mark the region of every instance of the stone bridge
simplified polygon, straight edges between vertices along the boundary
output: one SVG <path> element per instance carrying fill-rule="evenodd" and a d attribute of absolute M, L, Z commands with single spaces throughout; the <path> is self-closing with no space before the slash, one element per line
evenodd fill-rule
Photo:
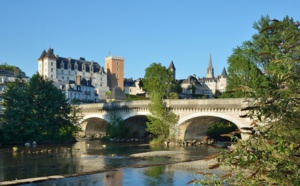
<path fill-rule="evenodd" d="M 250 118 L 240 117 L 247 113 L 241 109 L 248 107 L 249 103 L 243 99 L 177 99 L 175 100 L 169 99 L 164 100 L 165 106 L 179 117 L 178 123 L 176 125 L 176 134 L 175 138 L 179 140 L 198 140 L 203 138 L 206 134 L 209 125 L 219 120 L 224 119 L 234 123 L 241 132 L 242 139 L 246 139 L 249 135 L 246 131 L 242 130 L 241 128 L 250 126 L 251 122 Z M 83 115 L 81 122 L 81 126 L 84 133 L 89 135 L 100 134 L 100 135 L 105 134 L 105 125 L 110 122 L 109 119 L 109 113 L 113 111 L 117 112 L 119 116 L 123 119 L 132 132 L 139 136 L 143 136 L 146 130 L 147 115 L 151 114 L 148 108 L 149 100 L 141 100 L 139 101 L 117 102 L 105 103 L 84 104 L 80 105 Z"/>

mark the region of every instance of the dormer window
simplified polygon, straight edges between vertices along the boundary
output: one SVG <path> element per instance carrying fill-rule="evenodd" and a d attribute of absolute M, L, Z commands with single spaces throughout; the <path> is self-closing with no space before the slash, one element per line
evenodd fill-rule
<path fill-rule="evenodd" d="M 85 64 L 82 64 L 82 71 L 83 71 L 87 70 L 85 68 Z"/>
<path fill-rule="evenodd" d="M 90 72 L 93 72 L 93 65 L 90 65 Z"/>
<path fill-rule="evenodd" d="M 63 69 L 64 67 L 64 65 L 63 60 L 60 64 L 60 68 Z"/>
<path fill-rule="evenodd" d="M 75 70 L 78 70 L 78 66 L 77 62 L 75 62 L 74 67 Z"/>
<path fill-rule="evenodd" d="M 71 63 L 69 61 L 68 66 L 69 71 L 71 68 Z"/>

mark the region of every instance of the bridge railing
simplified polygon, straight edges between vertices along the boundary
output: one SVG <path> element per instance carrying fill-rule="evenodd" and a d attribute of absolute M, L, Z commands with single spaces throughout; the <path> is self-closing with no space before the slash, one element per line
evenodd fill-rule
<path fill-rule="evenodd" d="M 226 99 L 165 99 L 164 102 L 165 103 L 167 108 L 214 108 L 239 109 L 246 108 L 249 104 L 250 103 L 244 100 L 246 99 L 240 98 L 228 98 Z M 124 109 L 129 108 L 127 109 L 138 108 L 148 108 L 148 106 L 150 102 L 149 100 L 138 100 L 134 101 L 127 101 L 117 102 L 103 103 L 81 104 L 80 106 L 83 110 L 98 109 L 106 110 L 119 109 Z"/>

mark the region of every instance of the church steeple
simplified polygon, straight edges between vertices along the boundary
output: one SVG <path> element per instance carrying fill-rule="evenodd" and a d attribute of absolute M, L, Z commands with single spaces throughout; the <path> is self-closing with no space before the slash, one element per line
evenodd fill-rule
<path fill-rule="evenodd" d="M 175 81 L 176 79 L 176 69 L 172 60 L 171 62 L 168 69 L 173 73 L 173 77 Z"/>
<path fill-rule="evenodd" d="M 209 65 L 207 69 L 206 79 L 207 78 L 214 78 L 214 69 L 212 65 L 212 57 L 210 53 Z"/>

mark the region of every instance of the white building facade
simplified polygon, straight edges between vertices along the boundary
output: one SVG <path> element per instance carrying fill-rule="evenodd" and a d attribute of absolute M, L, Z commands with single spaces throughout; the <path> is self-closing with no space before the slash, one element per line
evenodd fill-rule
<path fill-rule="evenodd" d="M 104 68 L 100 66 L 97 62 L 91 61 L 86 61 L 85 58 L 80 57 L 79 59 L 75 59 L 62 57 L 55 55 L 53 49 L 49 48 L 47 52 L 44 50 L 38 60 L 38 73 L 44 77 L 49 79 L 55 82 L 62 81 L 69 81 L 67 80 L 75 81 L 76 77 L 80 76 L 81 78 L 91 82 L 91 85 L 94 86 L 97 95 L 100 100 L 106 100 L 106 92 L 110 90 L 107 85 L 107 75 L 104 70 Z"/>

